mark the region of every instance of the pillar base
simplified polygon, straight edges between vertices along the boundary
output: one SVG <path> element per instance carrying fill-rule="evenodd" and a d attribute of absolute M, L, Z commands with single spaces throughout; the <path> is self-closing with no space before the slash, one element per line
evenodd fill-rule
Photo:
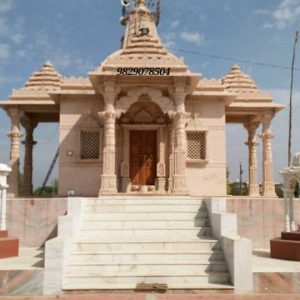
<path fill-rule="evenodd" d="M 116 194 L 117 192 L 117 179 L 115 175 L 102 175 L 101 180 L 102 178 L 101 184 L 101 188 L 99 194 L 99 195 L 106 194 Z"/>
<path fill-rule="evenodd" d="M 6 258 L 15 257 L 19 256 L 19 239 L 10 237 L 8 237 L 8 232 L 6 231 L 0 231 L 0 259 Z"/>
<path fill-rule="evenodd" d="M 260 197 L 259 186 L 255 184 L 254 185 L 250 185 L 249 188 L 249 196 L 252 197 Z"/>
<path fill-rule="evenodd" d="M 129 177 L 122 177 L 121 180 L 121 189 L 123 193 L 129 193 L 131 190 L 131 181 Z"/>
<path fill-rule="evenodd" d="M 268 182 L 263 185 L 263 193 L 262 193 L 264 197 L 277 197 L 277 195 L 275 191 L 275 183 Z"/>
<path fill-rule="evenodd" d="M 188 191 L 186 181 L 186 176 L 180 175 L 175 175 L 173 178 L 173 193 L 178 194 L 182 194 L 187 195 L 188 193 Z"/>
<path fill-rule="evenodd" d="M 166 178 L 164 177 L 160 177 L 156 179 L 156 187 L 157 191 L 161 193 L 165 193 L 166 191 Z"/>

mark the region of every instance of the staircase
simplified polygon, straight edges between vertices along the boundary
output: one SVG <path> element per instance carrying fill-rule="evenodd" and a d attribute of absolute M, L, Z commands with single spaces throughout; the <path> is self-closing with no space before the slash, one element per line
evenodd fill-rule
<path fill-rule="evenodd" d="M 82 219 L 80 231 L 72 246 L 72 252 L 64 275 L 63 290 L 134 289 L 139 283 L 154 284 L 167 284 L 169 289 L 225 289 L 234 288 L 230 284 L 230 278 L 222 250 L 219 241 L 212 237 L 206 206 L 202 199 L 187 197 L 148 197 L 110 197 L 98 199 L 86 199 Z"/>

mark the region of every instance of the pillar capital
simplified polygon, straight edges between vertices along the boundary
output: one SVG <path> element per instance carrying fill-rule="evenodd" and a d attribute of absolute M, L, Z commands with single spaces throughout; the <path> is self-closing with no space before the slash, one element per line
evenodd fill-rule
<path fill-rule="evenodd" d="M 27 132 L 32 131 L 37 127 L 38 123 L 37 121 L 31 119 L 28 115 L 24 114 L 21 118 L 21 123 L 23 127 L 24 127 Z"/>
<path fill-rule="evenodd" d="M 248 131 L 248 134 L 252 136 L 255 135 L 256 131 L 260 125 L 260 122 L 254 121 L 249 121 L 244 123 L 243 124 L 244 128 Z"/>
<path fill-rule="evenodd" d="M 268 140 L 268 141 L 273 139 L 275 138 L 275 134 L 273 134 L 270 130 L 269 132 L 265 132 L 262 134 L 258 136 L 263 140 Z"/>
<path fill-rule="evenodd" d="M 115 105 L 114 107 L 116 95 L 116 85 L 114 81 L 107 81 L 109 82 L 104 82 L 103 87 L 103 94 L 105 107 L 105 111 L 115 111 Z"/>
<path fill-rule="evenodd" d="M 12 119 L 11 120 L 15 121 L 20 120 L 20 118 L 22 114 L 22 112 L 17 108 L 16 107 L 12 108 L 7 109 L 7 111 L 6 111 L 8 116 Z"/>

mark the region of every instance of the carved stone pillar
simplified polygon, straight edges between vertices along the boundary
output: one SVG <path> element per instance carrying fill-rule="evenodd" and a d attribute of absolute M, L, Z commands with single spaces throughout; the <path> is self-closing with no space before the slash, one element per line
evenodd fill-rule
<path fill-rule="evenodd" d="M 33 187 L 32 181 L 33 161 L 33 147 L 36 143 L 33 138 L 33 133 L 38 123 L 31 120 L 26 116 L 24 116 L 21 120 L 22 125 L 25 129 L 26 130 L 26 134 L 25 141 L 21 142 L 25 145 L 24 170 L 24 179 L 22 191 L 24 196 L 30 196 L 32 195 Z"/>
<path fill-rule="evenodd" d="M 250 122 L 244 125 L 248 132 L 248 142 L 245 144 L 248 146 L 249 152 L 249 196 L 256 197 L 260 196 L 259 189 L 258 179 L 257 154 L 257 146 L 258 144 L 256 140 L 256 131 L 259 126 L 259 123 Z"/>
<path fill-rule="evenodd" d="M 184 87 L 178 84 L 175 89 L 176 91 L 174 96 L 176 108 L 176 112 L 173 121 L 175 133 L 175 147 L 174 158 L 175 162 L 174 166 L 173 189 L 173 193 L 182 194 L 187 194 L 186 169 L 187 143 L 186 140 L 186 118 L 185 105 L 184 100 L 185 102 L 185 96 Z"/>
<path fill-rule="evenodd" d="M 170 124 L 169 129 L 169 172 L 168 187 L 168 191 L 170 194 L 173 190 L 173 185 L 174 167 L 174 158 L 175 140 L 175 136 L 173 126 L 173 124 Z"/>
<path fill-rule="evenodd" d="M 20 129 L 20 112 L 17 108 L 13 108 L 8 110 L 8 114 L 11 119 L 11 130 L 8 134 L 8 138 L 9 136 L 11 140 L 10 157 L 9 166 L 11 167 L 12 171 L 10 174 L 8 183 L 9 185 L 8 192 L 8 196 L 11 197 L 17 197 L 19 194 L 19 174 L 20 152 L 20 140 L 21 136 Z"/>
<path fill-rule="evenodd" d="M 165 128 L 162 126 L 160 126 L 159 131 L 159 161 L 157 165 L 157 176 L 156 185 L 157 191 L 161 193 L 165 193 L 166 191 L 166 172 L 165 153 Z"/>
<path fill-rule="evenodd" d="M 274 137 L 274 135 L 271 130 L 271 122 L 273 117 L 273 113 L 268 113 L 266 114 L 265 114 L 262 120 L 263 130 L 262 129 L 263 150 L 263 196 L 268 197 L 276 197 L 275 188 L 275 184 L 273 178 L 273 169 L 272 146 L 272 140 Z"/>
<path fill-rule="evenodd" d="M 131 190 L 131 186 L 129 170 L 129 163 L 130 159 L 129 148 L 129 130 L 126 128 L 124 128 L 123 131 L 123 157 L 121 167 L 121 186 L 122 192 L 127 193 L 125 192 L 129 193 Z"/>
<path fill-rule="evenodd" d="M 289 216 L 290 226 L 290 230 L 293 232 L 297 231 L 295 219 L 294 204 L 294 189 L 288 193 L 289 203 L 289 212 L 290 218 Z"/>
<path fill-rule="evenodd" d="M 104 88 L 104 92 L 105 110 L 102 114 L 104 121 L 104 140 L 103 163 L 103 170 L 101 184 L 100 194 L 112 194 L 117 193 L 117 188 L 116 165 L 116 115 L 114 105 L 115 96 L 114 83 L 106 83 Z"/>

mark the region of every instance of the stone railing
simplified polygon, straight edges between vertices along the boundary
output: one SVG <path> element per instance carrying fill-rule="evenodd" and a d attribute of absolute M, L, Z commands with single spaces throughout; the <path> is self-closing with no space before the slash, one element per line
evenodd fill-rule
<path fill-rule="evenodd" d="M 57 237 L 46 242 L 45 247 L 45 265 L 44 276 L 43 295 L 50 295 L 61 294 L 63 287 L 63 280 L 66 268 L 72 252 L 72 243 L 79 233 L 84 203 L 84 198 L 68 198 L 68 214 L 64 216 L 59 217 L 58 222 L 58 232 Z"/>
<path fill-rule="evenodd" d="M 251 240 L 240 237 L 237 232 L 237 218 L 236 214 L 227 213 L 226 204 L 226 198 L 210 198 L 205 200 L 208 211 L 213 234 L 213 236 L 220 240 L 231 278 L 231 281 L 237 292 L 248 292 L 253 290 L 252 254 L 252 242 Z"/>

